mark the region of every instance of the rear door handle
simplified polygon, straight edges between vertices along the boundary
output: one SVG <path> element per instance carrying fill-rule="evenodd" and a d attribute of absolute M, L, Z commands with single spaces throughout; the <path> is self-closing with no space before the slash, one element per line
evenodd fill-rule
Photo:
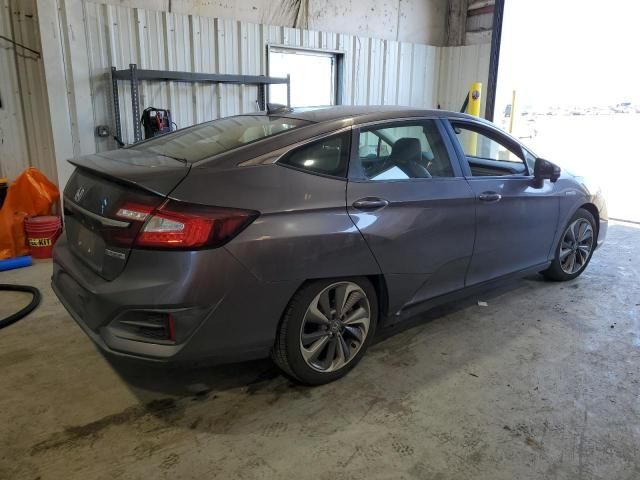
<path fill-rule="evenodd" d="M 357 200 L 353 203 L 353 207 L 360 210 L 373 210 L 380 209 L 386 207 L 389 203 L 387 200 L 376 197 L 368 197 Z"/>
<path fill-rule="evenodd" d="M 499 193 L 492 191 L 485 191 L 487 192 L 482 192 L 479 196 L 479 200 L 486 202 L 495 202 L 499 201 L 502 197 Z"/>

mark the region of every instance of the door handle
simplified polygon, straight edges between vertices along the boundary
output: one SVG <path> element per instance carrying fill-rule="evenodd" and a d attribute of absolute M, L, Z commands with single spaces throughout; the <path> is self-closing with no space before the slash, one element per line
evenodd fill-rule
<path fill-rule="evenodd" d="M 387 200 L 376 197 L 368 197 L 357 200 L 353 203 L 353 207 L 360 210 L 373 210 L 380 209 L 386 207 L 389 203 Z"/>
<path fill-rule="evenodd" d="M 487 192 L 482 192 L 479 196 L 479 200 L 486 202 L 495 202 L 499 201 L 502 197 L 499 193 L 492 191 L 485 191 Z"/>

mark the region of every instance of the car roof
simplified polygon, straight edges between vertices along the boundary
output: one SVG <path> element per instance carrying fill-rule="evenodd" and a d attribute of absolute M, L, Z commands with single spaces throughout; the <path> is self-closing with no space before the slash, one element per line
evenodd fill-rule
<path fill-rule="evenodd" d="M 217 169 L 238 166 L 238 154 L 245 158 L 254 158 L 293 144 L 334 132 L 340 129 L 380 121 L 391 121 L 412 118 L 442 118 L 466 120 L 490 124 L 486 120 L 465 114 L 443 110 L 414 108 L 410 107 L 385 105 L 355 106 L 338 106 L 290 109 L 283 107 L 267 111 L 242 114 L 238 116 L 249 116 L 262 115 L 273 117 L 299 119 L 309 123 L 292 129 L 277 135 L 271 136 L 194 163 L 194 165 L 206 165 L 210 167 L 215 159 Z"/>
<path fill-rule="evenodd" d="M 359 106 L 342 105 L 338 106 L 303 108 L 298 108 L 287 111 L 274 112 L 273 114 L 281 117 L 294 118 L 309 121 L 315 123 L 320 123 L 331 122 L 348 118 L 353 119 L 353 124 L 372 122 L 379 120 L 386 120 L 395 118 L 418 117 L 428 116 L 438 118 L 449 118 L 453 117 L 470 118 L 477 119 L 464 114 L 444 110 L 424 109 L 393 105 L 379 105 Z"/>

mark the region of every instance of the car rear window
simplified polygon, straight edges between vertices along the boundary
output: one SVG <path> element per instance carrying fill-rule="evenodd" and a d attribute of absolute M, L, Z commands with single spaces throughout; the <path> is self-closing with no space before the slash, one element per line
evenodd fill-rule
<path fill-rule="evenodd" d="M 305 120 L 291 118 L 260 115 L 242 115 L 215 120 L 179 130 L 173 133 L 164 135 L 133 145 L 127 148 L 166 156 L 192 163 L 290 130 L 311 123 Z"/>

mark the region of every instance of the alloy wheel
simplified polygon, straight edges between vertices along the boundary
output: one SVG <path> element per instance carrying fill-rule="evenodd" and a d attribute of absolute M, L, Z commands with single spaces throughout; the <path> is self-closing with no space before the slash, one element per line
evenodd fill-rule
<path fill-rule="evenodd" d="M 328 286 L 316 296 L 308 307 L 303 320 L 300 335 L 300 347 L 303 358 L 307 365 L 317 371 L 325 373 L 333 372 L 340 369 L 353 360 L 362 347 L 367 337 L 371 320 L 371 312 L 369 302 L 363 289 L 354 282 L 338 282 Z"/>
<path fill-rule="evenodd" d="M 560 246 L 559 257 L 560 265 L 563 271 L 567 274 L 572 275 L 580 271 L 586 264 L 593 248 L 594 238 L 594 233 L 593 228 L 589 221 L 583 218 L 579 218 L 568 226 L 565 232 Z"/>

